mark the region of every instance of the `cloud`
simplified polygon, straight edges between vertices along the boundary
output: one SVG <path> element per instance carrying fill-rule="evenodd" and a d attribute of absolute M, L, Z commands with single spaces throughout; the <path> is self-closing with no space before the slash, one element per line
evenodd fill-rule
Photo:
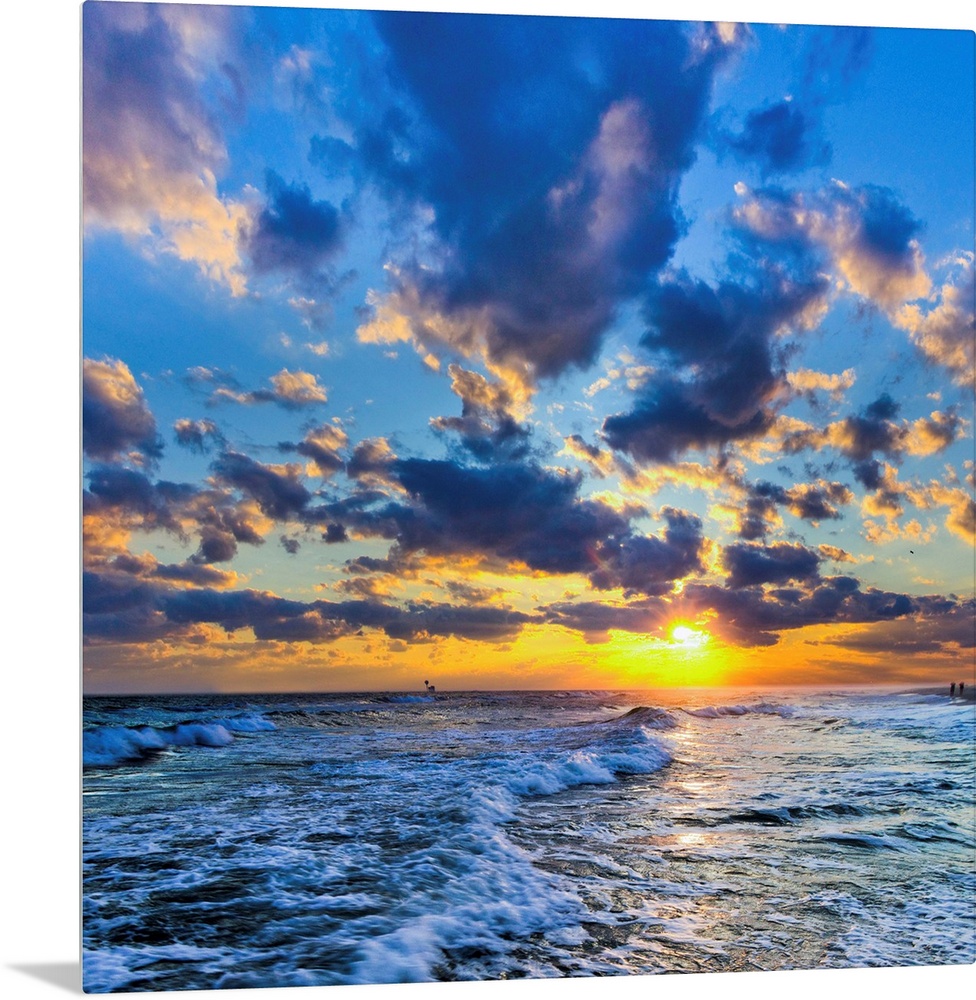
<path fill-rule="evenodd" d="M 747 646 L 768 646 L 777 644 L 780 632 L 814 625 L 852 623 L 890 622 L 910 616 L 937 618 L 949 614 L 958 606 L 956 601 L 940 597 L 914 597 L 870 588 L 862 590 L 858 581 L 847 576 L 828 577 L 821 580 L 812 575 L 807 586 L 766 591 L 757 586 L 729 588 L 694 582 L 687 584 L 681 596 L 683 617 L 694 617 L 703 613 L 714 613 L 709 622 L 709 630 L 729 643 Z"/>
<path fill-rule="evenodd" d="M 693 574 L 702 574 L 705 569 L 703 558 L 707 544 L 702 534 L 702 522 L 698 516 L 666 506 L 661 513 L 667 525 L 663 538 L 641 535 L 629 534 L 603 542 L 596 549 L 598 568 L 589 574 L 590 584 L 599 589 L 606 590 L 620 588 L 627 597 L 637 593 L 651 596 L 666 593 L 671 590 L 673 582 Z"/>
<path fill-rule="evenodd" d="M 769 583 L 782 584 L 792 581 L 808 581 L 817 577 L 820 558 L 818 553 L 801 545 L 782 542 L 769 545 L 734 543 L 723 550 L 723 561 L 728 573 L 728 586 L 735 589 Z"/>
<path fill-rule="evenodd" d="M 429 207 L 433 240 L 429 263 L 393 271 L 394 290 L 378 302 L 376 321 L 390 327 L 395 318 L 430 350 L 440 342 L 467 356 L 480 355 L 491 368 L 521 371 L 526 383 L 592 362 L 621 301 L 631 298 L 668 259 L 684 225 L 677 207 L 677 183 L 694 158 L 694 143 L 707 108 L 711 77 L 736 41 L 724 44 L 714 25 L 701 29 L 714 43 L 705 47 L 681 24 L 650 21 L 592 21 L 377 12 L 374 20 L 390 55 L 391 76 L 401 107 L 387 116 L 388 142 L 370 144 L 361 132 L 356 141 L 371 173 L 399 198 Z M 375 340 L 376 330 L 367 323 L 362 335 Z"/>
<path fill-rule="evenodd" d="M 838 563 L 854 563 L 858 560 L 847 551 L 839 547 L 827 544 L 821 544 L 817 546 L 822 560 Z"/>
<path fill-rule="evenodd" d="M 413 501 L 409 508 L 391 504 L 383 513 L 397 522 L 399 546 L 409 551 L 423 549 L 430 553 L 481 553 L 549 573 L 568 573 L 591 569 L 591 546 L 611 535 L 625 535 L 629 531 L 627 521 L 606 505 L 578 498 L 580 476 L 545 470 L 533 464 L 509 462 L 481 468 L 444 460 L 400 459 L 394 465 L 395 476 Z"/>
<path fill-rule="evenodd" d="M 215 423 L 209 419 L 195 420 L 187 418 L 181 418 L 174 422 L 173 429 L 177 443 L 194 451 L 201 453 L 209 451 L 209 441 L 218 446 L 224 446 L 225 439 Z"/>
<path fill-rule="evenodd" d="M 98 465 L 87 473 L 88 489 L 83 493 L 85 566 L 101 567 L 127 552 L 128 537 L 134 531 L 149 533 L 162 529 L 185 543 L 196 533 L 200 547 L 188 562 L 198 565 L 230 560 L 236 553 L 238 543 L 261 545 L 270 524 L 264 520 L 253 500 L 236 501 L 226 492 L 215 489 L 201 489 L 189 484 L 150 480 L 143 472 L 109 465 Z"/>
<path fill-rule="evenodd" d="M 95 4 L 83 7 L 83 188 L 86 229 L 110 228 L 145 239 L 151 246 L 194 263 L 210 279 L 227 285 L 235 295 L 245 294 L 246 286 L 237 244 L 238 228 L 248 219 L 248 205 L 221 196 L 216 179 L 226 160 L 226 150 L 212 114 L 200 99 L 200 80 L 228 61 L 220 52 L 226 42 L 230 10 L 213 9 L 207 18 L 195 18 L 192 9 L 149 5 Z"/>
<path fill-rule="evenodd" d="M 342 246 L 345 222 L 338 209 L 326 200 L 314 201 L 308 185 L 287 185 L 274 171 L 268 171 L 266 178 L 268 202 L 242 229 L 242 243 L 257 273 L 284 272 L 294 275 L 304 283 L 313 282 L 319 275 L 320 269 L 332 259 Z"/>
<path fill-rule="evenodd" d="M 319 425 L 309 428 L 302 442 L 296 445 L 285 444 L 278 446 L 286 451 L 292 450 L 312 460 L 313 466 L 310 473 L 326 479 L 344 467 L 344 460 L 340 452 L 349 446 L 348 434 L 337 423 Z"/>
<path fill-rule="evenodd" d="M 98 515 L 112 509 L 125 514 L 130 523 L 148 531 L 160 528 L 180 535 L 184 533 L 179 511 L 183 504 L 191 500 L 195 492 L 191 485 L 163 482 L 153 483 L 143 472 L 109 465 L 98 465 L 86 474 L 89 485 L 84 497 L 86 511 Z"/>
<path fill-rule="evenodd" d="M 205 591 L 173 592 L 163 595 L 159 604 L 169 620 L 178 624 L 206 622 L 217 624 L 229 632 L 251 627 L 257 640 L 288 642 L 329 642 L 366 628 L 382 630 L 389 638 L 415 642 L 450 636 L 477 641 L 500 642 L 514 638 L 526 624 L 538 620 L 536 616 L 501 607 L 473 607 L 409 601 L 403 608 L 372 600 L 295 602 L 270 593 L 250 590 L 227 592 Z"/>
<path fill-rule="evenodd" d="M 796 516 L 815 523 L 824 520 L 836 520 L 842 517 L 836 505 L 845 505 L 851 503 L 854 498 L 853 493 L 843 483 L 820 480 L 817 482 L 796 486 L 787 491 L 788 505 L 791 512 Z"/>
<path fill-rule="evenodd" d="M 957 262 L 960 273 L 957 281 L 944 284 L 938 292 L 938 305 L 928 309 L 916 303 L 906 304 L 895 316 L 896 324 L 907 331 L 926 359 L 949 370 L 958 384 L 972 387 L 976 365 L 976 319 L 973 312 L 976 307 L 976 275 L 973 252 L 961 254 Z"/>
<path fill-rule="evenodd" d="M 771 188 L 752 191 L 742 183 L 735 186 L 742 202 L 732 213 L 733 222 L 740 228 L 740 240 L 770 249 L 776 248 L 797 258 L 821 251 L 851 291 L 875 304 L 893 318 L 906 303 L 926 296 L 931 288 L 918 238 L 922 226 L 889 189 L 869 184 L 854 189 L 836 180 L 831 188 L 808 194 Z"/>
<path fill-rule="evenodd" d="M 782 362 L 777 361 L 773 336 L 793 327 L 804 328 L 818 315 L 825 291 L 822 280 L 793 280 L 780 270 L 761 272 L 752 285 L 725 281 L 714 287 L 681 273 L 661 283 L 647 295 L 645 313 L 649 326 L 641 341 L 649 350 L 660 352 L 670 361 L 670 368 L 648 378 L 631 411 L 606 417 L 601 432 L 611 447 L 643 461 L 666 462 L 691 449 L 702 450 L 757 438 L 769 431 L 775 419 L 773 403 L 782 398 L 786 376 Z"/>
<path fill-rule="evenodd" d="M 358 443 L 354 448 L 346 468 L 347 474 L 363 486 L 372 488 L 393 485 L 392 468 L 397 457 L 386 438 L 369 438 Z"/>
<path fill-rule="evenodd" d="M 563 439 L 564 448 L 558 454 L 566 455 L 585 463 L 597 477 L 604 478 L 612 473 L 614 466 L 614 460 L 611 452 L 605 451 L 594 445 L 589 444 L 578 434 L 572 434 Z"/>
<path fill-rule="evenodd" d="M 142 390 L 123 361 L 107 358 L 100 360 L 84 358 L 82 372 L 82 444 L 84 452 L 89 458 L 105 462 L 125 456 L 140 463 L 151 463 L 162 456 L 162 442 L 158 435 L 155 420 L 147 404 Z"/>
<path fill-rule="evenodd" d="M 588 643 L 601 643 L 609 641 L 611 630 L 642 634 L 653 634 L 662 632 L 666 627 L 674 610 L 663 600 L 649 598 L 622 604 L 587 601 L 561 602 L 548 605 L 539 609 L 549 623 L 582 633 Z"/>
<path fill-rule="evenodd" d="M 298 516 L 308 505 L 311 495 L 299 479 L 300 471 L 299 466 L 291 465 L 274 467 L 265 465 L 240 452 L 224 452 L 212 463 L 211 468 L 217 481 L 232 488 L 237 489 L 254 499 L 267 516 L 280 521 Z"/>
<path fill-rule="evenodd" d="M 213 403 L 226 400 L 243 405 L 252 405 L 266 403 L 273 403 L 288 409 L 298 409 L 306 406 L 326 403 L 328 399 L 325 388 L 320 385 L 316 375 L 300 370 L 293 372 L 283 368 L 279 373 L 270 377 L 271 389 L 244 391 L 224 386 L 216 388 L 209 399 Z"/>
<path fill-rule="evenodd" d="M 915 505 L 923 509 L 939 506 L 949 508 L 945 523 L 949 531 L 971 546 L 976 542 L 976 501 L 971 492 L 959 486 L 933 480 L 925 486 L 905 491 Z"/>
<path fill-rule="evenodd" d="M 526 410 L 525 401 L 517 397 L 503 380 L 492 381 L 477 373 L 452 363 L 448 370 L 452 380 L 451 389 L 462 401 L 462 417 L 435 416 L 430 422 L 434 429 L 441 432 L 452 431 L 458 433 L 464 446 L 479 460 L 488 460 L 506 457 L 512 459 L 524 456 L 528 448 L 529 429 L 518 421 L 516 415 Z"/>
<path fill-rule="evenodd" d="M 833 401 L 840 401 L 846 391 L 852 387 L 856 380 L 856 374 L 854 368 L 849 368 L 838 374 L 829 374 L 807 369 L 799 369 L 789 372 L 786 377 L 789 385 L 795 392 L 806 395 L 810 401 L 814 401 L 816 392 L 823 391 L 828 393 Z"/>
<path fill-rule="evenodd" d="M 898 461 L 905 455 L 926 456 L 941 452 L 961 438 L 969 424 L 952 408 L 942 411 L 934 411 L 927 417 L 920 417 L 914 421 L 896 420 L 902 406 L 887 393 L 882 393 L 879 397 L 863 407 L 861 411 L 829 424 L 823 429 L 804 425 L 786 429 L 779 446 L 789 455 L 808 449 L 833 448 L 850 461 L 855 476 L 867 489 L 877 489 L 880 482 L 881 466 L 876 456 Z"/>
<path fill-rule="evenodd" d="M 825 165 L 831 157 L 831 147 L 818 136 L 819 122 L 792 100 L 782 100 L 750 112 L 740 133 L 726 136 L 725 141 L 736 156 L 743 160 L 756 162 L 762 175 L 767 176 L 798 171 L 808 167 Z"/>
<path fill-rule="evenodd" d="M 973 649 L 976 639 L 973 623 L 976 618 L 976 604 L 971 600 L 954 606 L 943 613 L 906 618 L 838 635 L 825 637 L 820 642 L 859 652 L 879 654 L 887 658 L 917 656 L 929 653 L 943 653 L 958 658 L 960 651 Z"/>

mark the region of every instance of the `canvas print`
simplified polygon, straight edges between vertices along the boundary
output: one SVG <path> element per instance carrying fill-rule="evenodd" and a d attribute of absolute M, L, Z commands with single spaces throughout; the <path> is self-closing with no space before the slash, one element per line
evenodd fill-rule
<path fill-rule="evenodd" d="M 83 979 L 89 993 L 972 963 L 976 957 L 974 786 L 974 39 L 971 31 L 88 1 L 83 8 Z"/>

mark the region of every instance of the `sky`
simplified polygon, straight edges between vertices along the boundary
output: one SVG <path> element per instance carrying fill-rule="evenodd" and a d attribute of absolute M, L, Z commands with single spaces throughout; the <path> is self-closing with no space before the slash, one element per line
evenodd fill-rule
<path fill-rule="evenodd" d="M 939 683 L 971 678 L 974 646 L 974 33 L 967 31 L 87 2 L 82 15 L 82 266 L 83 681 L 85 692 L 376 690 L 514 688 L 641 688 L 735 684 Z"/>

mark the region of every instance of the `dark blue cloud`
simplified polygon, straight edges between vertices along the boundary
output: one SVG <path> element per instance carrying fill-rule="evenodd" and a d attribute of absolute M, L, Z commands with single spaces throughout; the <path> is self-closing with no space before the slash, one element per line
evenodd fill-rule
<path fill-rule="evenodd" d="M 479 552 L 513 561 L 522 561 L 533 569 L 554 573 L 587 570 L 592 566 L 592 546 L 611 535 L 628 533 L 627 521 L 606 505 L 578 498 L 580 476 L 558 474 L 527 463 L 506 463 L 484 468 L 443 460 L 405 459 L 395 463 L 396 477 L 415 502 L 409 509 L 389 510 L 399 526 L 397 540 L 403 549 L 433 552 Z"/>
<path fill-rule="evenodd" d="M 284 521 L 301 513 L 308 504 L 311 495 L 298 478 L 296 473 L 278 471 L 254 460 L 245 454 L 234 452 L 223 452 L 211 465 L 215 476 L 221 483 L 241 491 L 255 500 L 266 515 Z"/>
<path fill-rule="evenodd" d="M 82 374 L 82 442 L 84 453 L 94 460 L 110 461 L 135 451 L 142 462 L 152 463 L 162 456 L 162 442 L 157 432 L 155 419 L 148 406 L 143 391 L 123 361 L 106 358 L 101 360 L 84 358 Z"/>
<path fill-rule="evenodd" d="M 862 195 L 862 210 L 861 219 L 863 247 L 874 255 L 885 258 L 897 264 L 910 258 L 912 241 L 919 235 L 922 225 L 905 205 L 900 203 L 891 190 L 875 185 L 867 185 L 859 189 Z"/>
<path fill-rule="evenodd" d="M 174 433 L 177 443 L 191 450 L 202 454 L 209 450 L 211 442 L 219 446 L 225 444 L 225 438 L 215 423 L 209 419 L 195 420 L 184 418 L 176 421 L 173 426 Z"/>
<path fill-rule="evenodd" d="M 601 434 L 615 450 L 626 452 L 640 460 L 665 462 L 690 449 L 705 449 L 760 436 L 771 426 L 774 414 L 769 405 L 784 382 L 784 362 L 777 359 L 773 336 L 826 294 L 823 279 L 793 280 L 777 268 L 740 283 L 725 281 L 714 287 L 681 273 L 649 292 L 644 306 L 648 327 L 641 343 L 669 363 L 646 382 L 630 411 L 606 417 Z"/>
<path fill-rule="evenodd" d="M 832 101 L 836 97 L 849 97 L 852 86 L 868 66 L 873 58 L 876 29 L 856 26 L 821 26 L 808 29 L 810 41 L 805 56 L 803 88 L 809 99 L 825 103 Z"/>
<path fill-rule="evenodd" d="M 419 290 L 423 307 L 456 316 L 474 309 L 487 319 L 486 350 L 497 363 L 528 363 L 534 375 L 549 376 L 592 360 L 620 302 L 634 295 L 668 259 L 684 225 L 677 204 L 677 183 L 694 158 L 694 144 L 707 107 L 712 75 L 729 50 L 712 36 L 709 45 L 695 44 L 690 26 L 669 22 L 379 12 L 373 17 L 389 55 L 390 75 L 400 111 L 386 115 L 382 128 L 358 126 L 357 152 L 390 196 L 431 207 L 440 252 L 436 268 L 402 267 L 399 280 Z"/>
<path fill-rule="evenodd" d="M 820 580 L 813 576 L 806 588 L 763 592 L 759 587 L 726 588 L 691 582 L 685 588 L 683 597 L 698 613 L 708 609 L 717 613 L 709 628 L 727 641 L 746 646 L 766 646 L 776 644 L 782 631 L 813 625 L 848 623 L 890 623 L 895 619 L 913 620 L 919 629 L 931 629 L 932 623 L 951 620 L 963 605 L 941 597 L 910 597 L 870 588 L 861 591 L 859 582 L 849 577 L 831 577 Z M 956 637 L 946 634 L 945 643 L 951 643 Z"/>
<path fill-rule="evenodd" d="M 869 184 L 853 187 L 836 183 L 825 189 L 812 192 L 790 191 L 771 186 L 749 192 L 749 211 L 733 212 L 733 232 L 746 258 L 772 257 L 809 272 L 842 260 L 855 269 L 846 275 L 855 290 L 890 310 L 927 291 L 927 284 L 921 271 L 916 239 L 924 227 L 889 188 Z"/>
<path fill-rule="evenodd" d="M 229 631 L 250 627 L 258 640 L 293 642 L 329 642 L 364 628 L 381 630 L 392 639 L 423 641 L 430 638 L 451 636 L 480 641 L 499 642 L 514 638 L 525 624 L 539 620 L 539 616 L 526 614 L 502 607 L 471 607 L 411 601 L 402 607 L 371 600 L 296 602 L 258 591 L 236 591 L 194 590 L 168 593 L 159 599 L 158 605 L 170 621 L 177 624 L 213 623 Z"/>
<path fill-rule="evenodd" d="M 820 558 L 818 553 L 799 544 L 781 543 L 762 545 L 743 543 L 735 543 L 723 549 L 723 560 L 728 573 L 728 586 L 734 589 L 768 583 L 784 584 L 790 581 L 806 581 L 817 577 Z"/>
<path fill-rule="evenodd" d="M 703 561 L 705 542 L 702 532 L 702 522 L 696 515 L 670 508 L 664 508 L 662 513 L 667 525 L 663 538 L 643 535 L 629 534 L 601 543 L 597 551 L 600 565 L 589 576 L 591 584 L 598 589 L 621 588 L 627 597 L 638 593 L 650 596 L 667 593 L 675 580 L 705 572 Z"/>
<path fill-rule="evenodd" d="M 814 165 L 822 165 L 830 160 L 830 146 L 818 137 L 819 123 L 794 101 L 781 101 L 750 113 L 741 132 L 727 138 L 728 146 L 740 159 L 755 162 L 763 176 L 795 172 Z"/>
<path fill-rule="evenodd" d="M 243 244 L 257 272 L 287 271 L 305 279 L 314 276 L 324 264 L 330 261 L 341 247 L 343 236 L 343 220 L 338 209 L 329 202 L 314 200 L 308 186 L 300 184 L 288 185 L 274 171 L 268 171 L 266 181 L 269 201 L 243 233 Z"/>

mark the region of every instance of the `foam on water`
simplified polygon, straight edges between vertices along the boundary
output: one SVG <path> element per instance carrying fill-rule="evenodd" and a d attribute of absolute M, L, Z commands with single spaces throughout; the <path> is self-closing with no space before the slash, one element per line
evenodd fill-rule
<path fill-rule="evenodd" d="M 84 766 L 106 766 L 139 761 L 156 752 L 175 747 L 225 747 L 234 741 L 234 733 L 247 734 L 272 731 L 276 728 L 273 722 L 257 714 L 249 714 L 209 721 L 188 721 L 165 727 L 94 726 L 83 730 L 82 760 Z"/>
<path fill-rule="evenodd" d="M 85 984 L 91 991 L 390 982 L 739 968 L 962 961 L 976 959 L 973 926 L 972 742 L 955 706 L 850 695 L 757 696 L 654 707 L 645 696 L 559 693 L 520 696 L 484 694 L 395 702 L 390 695 L 278 697 L 245 704 L 165 699 L 92 706 L 85 756 L 94 764 L 146 760 L 142 767 L 90 767 L 85 774 Z"/>

